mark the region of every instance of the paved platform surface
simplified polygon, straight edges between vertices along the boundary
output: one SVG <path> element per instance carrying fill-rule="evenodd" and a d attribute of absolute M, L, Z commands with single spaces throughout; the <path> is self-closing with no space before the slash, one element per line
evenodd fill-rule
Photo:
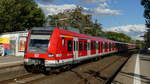
<path fill-rule="evenodd" d="M 128 61 L 125 65 L 121 71 L 116 77 L 114 80 L 114 83 L 117 84 L 150 84 L 150 54 L 134 54 Z"/>
<path fill-rule="evenodd" d="M 0 56 L 0 68 L 5 67 L 16 65 L 23 64 L 23 57 L 21 56 Z"/>

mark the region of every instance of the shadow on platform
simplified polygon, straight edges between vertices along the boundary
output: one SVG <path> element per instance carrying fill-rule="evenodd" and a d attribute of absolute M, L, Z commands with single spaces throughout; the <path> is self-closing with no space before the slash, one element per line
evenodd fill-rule
<path fill-rule="evenodd" d="M 138 53 L 143 54 L 149 56 L 150 56 L 150 53 L 146 53 L 148 52 L 145 50 L 140 50 L 140 52 Z"/>
<path fill-rule="evenodd" d="M 145 61 L 150 61 L 150 56 L 148 57 L 140 57 L 140 60 Z"/>
<path fill-rule="evenodd" d="M 124 72 L 120 72 L 122 76 L 124 76 L 129 77 L 133 79 L 134 77 L 138 78 L 135 80 L 139 80 L 140 77 L 141 81 L 142 82 L 148 84 L 150 84 L 150 78 L 149 78 L 146 76 L 141 75 L 133 73 Z"/>

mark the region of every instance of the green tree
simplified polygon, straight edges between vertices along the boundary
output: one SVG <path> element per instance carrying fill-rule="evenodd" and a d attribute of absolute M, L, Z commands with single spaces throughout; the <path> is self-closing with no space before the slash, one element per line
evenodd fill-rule
<path fill-rule="evenodd" d="M 31 27 L 38 26 L 42 26 L 45 22 L 45 18 L 44 14 L 40 8 L 38 8 L 38 5 L 32 0 L 0 0 L 0 33 L 8 32 L 19 31 L 27 29 L 30 29 Z"/>
<path fill-rule="evenodd" d="M 126 42 L 130 43 L 132 40 L 130 37 L 123 33 L 113 32 L 105 32 L 105 37 L 109 39 L 122 42 Z"/>
<path fill-rule="evenodd" d="M 141 0 L 141 5 L 144 6 L 145 10 L 144 11 L 144 16 L 146 23 L 147 29 L 147 33 L 146 31 L 145 37 L 146 47 L 150 47 L 150 0 Z"/>
<path fill-rule="evenodd" d="M 101 24 L 97 23 L 97 21 L 93 22 L 92 21 L 92 16 L 87 14 L 83 14 L 83 12 L 82 14 L 83 8 L 78 6 L 76 9 L 64 11 L 63 13 L 60 13 L 56 15 L 52 15 L 48 16 L 48 19 L 51 21 L 49 22 L 51 26 L 60 26 L 69 27 L 67 26 L 77 28 L 81 31 L 79 32 L 82 33 L 94 36 L 100 36 L 102 31 L 101 28 L 102 30 Z"/>

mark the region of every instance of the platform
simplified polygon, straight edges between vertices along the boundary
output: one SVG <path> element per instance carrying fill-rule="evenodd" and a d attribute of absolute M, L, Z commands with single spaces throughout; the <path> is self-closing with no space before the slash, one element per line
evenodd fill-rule
<path fill-rule="evenodd" d="M 17 65 L 23 64 L 23 57 L 21 56 L 0 56 L 0 68 L 5 67 Z"/>
<path fill-rule="evenodd" d="M 119 73 L 114 80 L 113 84 L 114 83 L 119 84 L 150 84 L 150 54 L 141 54 L 137 53 L 139 54 L 134 54 L 128 61 Z"/>

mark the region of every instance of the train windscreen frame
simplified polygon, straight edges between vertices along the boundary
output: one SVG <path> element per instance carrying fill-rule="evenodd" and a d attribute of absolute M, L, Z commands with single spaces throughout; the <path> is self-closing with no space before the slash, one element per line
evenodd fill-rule
<path fill-rule="evenodd" d="M 30 38 L 29 43 L 29 47 L 28 51 L 32 53 L 46 53 L 48 49 L 48 45 L 50 44 L 50 37 L 52 33 L 52 30 L 31 30 Z"/>

